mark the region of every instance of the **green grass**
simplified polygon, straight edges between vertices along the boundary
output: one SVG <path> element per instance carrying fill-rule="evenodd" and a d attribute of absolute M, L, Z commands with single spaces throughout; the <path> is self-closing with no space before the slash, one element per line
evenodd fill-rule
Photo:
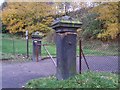
<path fill-rule="evenodd" d="M 118 75 L 116 74 L 101 72 L 94 72 L 89 71 L 85 72 L 81 74 L 79 74 L 66 80 L 62 80 L 58 81 L 56 78 L 56 77 L 53 76 L 45 78 L 34 79 L 30 81 L 27 83 L 26 83 L 25 87 L 28 88 L 118 88 Z"/>
<path fill-rule="evenodd" d="M 51 45 L 46 46 L 46 47 L 52 56 L 56 56 L 56 48 L 55 44 Z M 43 56 L 47 56 L 48 55 L 44 48 L 42 46 L 42 54 Z"/>
<path fill-rule="evenodd" d="M 24 39 L 14 39 L 14 41 L 9 39 L 2 39 L 2 52 L 8 54 L 10 53 L 13 54 L 15 50 L 15 54 L 26 54 L 26 40 Z M 55 45 L 49 45 L 45 47 L 49 50 L 48 51 L 53 55 L 56 55 L 56 49 Z M 29 40 L 29 53 L 32 54 L 32 40 Z M 44 48 L 42 46 L 42 55 L 47 55 L 47 54 Z M 14 50 L 13 47 L 13 41 L 14 43 Z"/>
<path fill-rule="evenodd" d="M 1 35 L 2 37 L 2 53 L 7 54 L 14 54 L 14 51 L 15 49 L 15 54 L 26 54 L 26 39 L 20 38 L 19 38 L 16 36 L 15 35 L 13 39 L 12 36 L 8 34 L 3 34 Z M 89 43 L 87 43 L 82 45 L 84 45 L 83 51 L 85 55 L 105 56 L 118 55 L 118 51 L 114 49 L 117 49 L 115 48 L 117 47 L 113 46 L 110 48 L 103 50 L 105 49 L 101 50 L 102 49 L 98 50 L 95 48 L 91 48 L 93 47 L 93 44 Z M 55 44 L 50 44 L 47 46 L 46 47 L 50 53 L 51 55 L 56 56 L 56 48 Z M 29 43 L 29 53 L 32 54 L 32 41 L 30 38 Z M 42 48 L 42 56 L 47 56 L 47 54 L 43 47 Z M 97 42 L 95 46 L 94 44 L 94 47 L 98 47 L 97 46 L 101 47 L 98 42 L 98 45 Z M 79 56 L 79 49 L 77 46 L 77 53 Z M 13 48 L 13 41 L 14 43 L 14 49 Z M 43 43 L 48 43 L 44 41 L 43 41 Z"/>
<path fill-rule="evenodd" d="M 83 49 L 85 55 L 92 56 L 114 56 L 118 55 L 118 52 L 114 52 L 110 50 L 93 50 L 87 49 Z"/>
<path fill-rule="evenodd" d="M 26 53 L 26 41 L 21 39 L 15 39 L 14 41 L 12 40 L 6 39 L 2 39 L 2 52 L 5 53 L 14 53 L 13 51 L 15 49 L 15 53 L 17 53 L 23 54 Z M 13 48 L 13 41 L 14 43 L 14 49 Z M 31 44 L 30 47 L 31 49 Z"/>

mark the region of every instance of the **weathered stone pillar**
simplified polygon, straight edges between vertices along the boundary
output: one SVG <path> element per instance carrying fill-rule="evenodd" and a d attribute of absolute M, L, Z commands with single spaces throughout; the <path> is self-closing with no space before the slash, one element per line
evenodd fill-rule
<path fill-rule="evenodd" d="M 32 40 L 33 44 L 33 50 L 32 57 L 33 61 L 39 61 L 37 60 L 41 59 L 41 48 L 42 40 L 42 36 L 41 38 L 38 34 L 34 33 L 33 35 L 32 33 L 32 38 L 33 42 Z"/>
<path fill-rule="evenodd" d="M 56 76 L 58 80 L 68 79 L 69 77 L 73 76 L 77 73 L 76 68 L 76 39 L 77 35 L 76 33 L 77 27 L 78 29 L 81 25 L 81 22 L 68 20 L 60 19 L 62 20 L 58 20 L 53 23 L 52 28 L 55 29 L 56 33 L 56 40 L 57 56 L 57 71 Z"/>

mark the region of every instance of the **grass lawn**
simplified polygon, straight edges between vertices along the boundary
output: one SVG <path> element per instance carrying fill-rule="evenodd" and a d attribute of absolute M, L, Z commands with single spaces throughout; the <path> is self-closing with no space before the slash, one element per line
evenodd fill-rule
<path fill-rule="evenodd" d="M 13 37 L 7 34 L 3 34 L 1 35 L 2 37 L 2 53 L 5 54 L 14 54 L 15 51 L 15 54 L 26 54 L 26 39 L 15 37 L 15 36 Z M 99 50 L 92 48 L 92 45 L 88 43 L 83 45 L 85 46 L 83 49 L 84 54 L 87 55 L 103 56 L 108 55 L 106 56 L 118 55 L 118 52 L 115 47 L 111 47 L 110 49 L 103 50 Z M 56 48 L 55 44 L 51 44 L 47 46 L 46 47 L 50 53 L 51 55 L 56 56 Z M 29 43 L 29 53 L 32 54 L 32 41 L 30 38 Z M 47 54 L 43 47 L 42 48 L 42 56 L 47 56 Z M 79 56 L 79 49 L 77 46 L 77 53 Z M 44 41 L 43 41 L 43 43 L 48 43 Z M 14 50 L 13 48 L 14 46 Z"/>
<path fill-rule="evenodd" d="M 26 82 L 25 88 L 118 88 L 118 75 L 116 74 L 101 72 L 94 72 L 88 71 L 86 72 L 85 72 L 81 74 L 79 74 L 66 80 L 62 80 L 58 81 L 56 78 L 56 77 L 53 76 L 45 78 L 36 79 L 32 80 L 27 83 Z"/>

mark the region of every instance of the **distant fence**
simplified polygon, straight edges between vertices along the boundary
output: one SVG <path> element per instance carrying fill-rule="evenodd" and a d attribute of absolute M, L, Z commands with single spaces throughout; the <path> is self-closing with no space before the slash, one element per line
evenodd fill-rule
<path fill-rule="evenodd" d="M 90 56 L 118 56 L 118 42 L 114 42 L 104 43 L 100 41 L 82 41 L 82 45 L 83 51 L 85 54 L 85 55 Z"/>
<path fill-rule="evenodd" d="M 24 39 L 13 39 L 5 38 L 3 39 L 2 40 L 2 52 L 4 53 L 17 54 L 26 54 L 27 50 L 26 52 L 26 40 Z M 29 52 L 31 55 L 32 51 L 32 47 L 31 42 L 32 42 L 30 39 L 29 43 L 30 41 L 29 48 Z"/>
<path fill-rule="evenodd" d="M 82 41 L 82 46 L 83 52 L 85 55 L 86 56 L 118 56 L 118 46 L 117 42 L 111 43 L 103 43 L 100 41 L 84 41 L 86 40 Z M 26 40 L 25 38 L 16 38 L 6 37 L 2 37 L 2 53 L 9 54 L 22 54 L 26 55 L 27 53 L 27 47 L 26 49 L 27 45 Z M 56 56 L 56 45 L 53 43 L 51 43 L 46 46 L 46 47 L 51 54 L 51 55 Z M 32 52 L 32 41 L 33 40 L 29 39 L 29 53 L 31 56 Z M 42 49 L 42 55 L 44 56 L 48 55 L 47 54 L 43 48 Z M 79 55 L 79 46 L 78 48 L 79 44 L 77 47 L 77 55 Z M 43 43 L 46 43 L 48 42 L 45 42 L 43 39 Z"/>
<path fill-rule="evenodd" d="M 13 37 L 15 38 L 9 37 L 2 37 L 2 54 L 6 54 L 17 55 L 21 54 L 19 55 L 23 54 L 21 55 L 27 55 L 27 44 L 26 39 L 22 37 L 21 38 L 17 38 Z M 54 43 L 47 43 L 48 42 L 43 41 L 45 42 L 41 42 L 45 44 L 45 43 L 49 44 L 45 47 L 49 50 L 49 52 L 52 54 L 50 55 L 56 56 L 56 48 Z M 31 57 L 33 48 L 32 45 L 32 39 L 29 39 L 29 54 Z M 43 47 L 42 48 L 42 56 L 47 56 L 47 52 L 45 51 Z"/>

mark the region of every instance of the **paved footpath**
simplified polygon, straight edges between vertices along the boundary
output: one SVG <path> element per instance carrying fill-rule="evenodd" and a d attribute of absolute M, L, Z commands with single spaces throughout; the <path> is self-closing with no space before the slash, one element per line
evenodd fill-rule
<path fill-rule="evenodd" d="M 19 88 L 23 86 L 28 81 L 32 79 L 34 79 L 42 77 L 46 77 L 51 75 L 55 75 L 56 71 L 55 67 L 51 60 L 49 59 L 45 60 L 43 60 L 38 62 L 34 62 L 30 61 L 32 62 L 16 63 L 7 63 L 3 62 L 2 65 L 2 88 Z M 115 72 L 118 70 L 118 57 L 116 56 L 87 56 L 86 58 L 88 63 L 91 70 L 98 71 Z M 84 60 L 82 60 L 82 71 L 88 70 L 87 69 L 87 68 L 85 64 Z M 77 61 L 77 69 L 78 67 L 78 59 Z"/>

